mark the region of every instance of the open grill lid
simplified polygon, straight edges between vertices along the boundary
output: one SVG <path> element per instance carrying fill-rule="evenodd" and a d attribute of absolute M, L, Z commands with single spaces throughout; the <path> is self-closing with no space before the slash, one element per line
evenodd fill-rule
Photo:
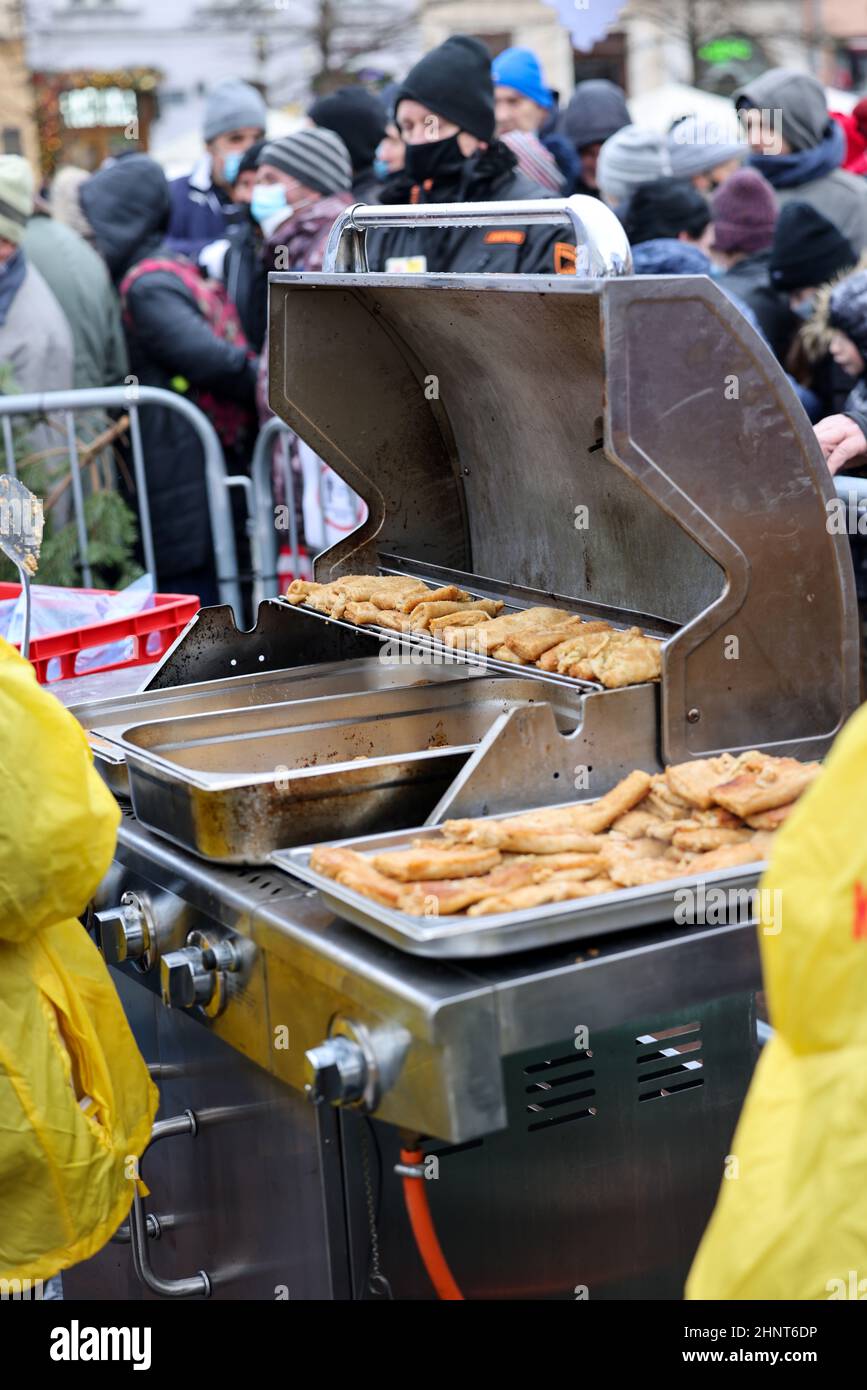
<path fill-rule="evenodd" d="M 821 754 L 858 702 L 858 627 L 849 541 L 828 531 L 827 516 L 834 489 L 806 416 L 772 354 L 739 312 L 708 277 L 609 278 L 281 273 L 270 276 L 270 405 L 366 501 L 370 516 L 363 526 L 317 559 L 317 578 L 375 570 L 385 556 L 398 556 L 407 569 L 435 565 L 524 586 L 545 601 L 550 593 L 661 618 L 680 627 L 664 653 L 660 741 L 664 761 L 759 745 L 809 756 Z"/>

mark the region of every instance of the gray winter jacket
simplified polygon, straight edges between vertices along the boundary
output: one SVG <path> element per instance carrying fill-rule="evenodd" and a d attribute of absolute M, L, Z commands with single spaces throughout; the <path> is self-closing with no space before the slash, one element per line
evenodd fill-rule
<path fill-rule="evenodd" d="M 81 389 L 121 384 L 128 371 L 127 355 L 121 322 L 119 300 L 111 282 L 107 267 L 101 256 L 74 231 L 49 217 L 38 215 L 30 219 L 23 240 L 26 255 L 43 277 L 63 310 L 72 332 L 74 347 L 74 386 Z"/>
<path fill-rule="evenodd" d="M 23 281 L 14 298 L 5 321 L 0 328 L 0 364 L 7 368 L 11 388 L 21 394 L 68 389 L 72 387 L 74 355 L 72 333 L 61 308 L 39 271 L 28 260 Z"/>

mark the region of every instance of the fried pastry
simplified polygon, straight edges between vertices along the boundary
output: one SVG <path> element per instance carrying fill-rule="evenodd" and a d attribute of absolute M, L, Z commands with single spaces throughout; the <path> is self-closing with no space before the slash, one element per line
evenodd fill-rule
<path fill-rule="evenodd" d="M 678 850 L 701 854 L 726 846 L 736 845 L 752 839 L 750 830 L 723 828 L 717 828 L 706 826 L 698 826 L 694 828 L 682 828 L 675 830 L 672 840 L 673 846 Z"/>
<path fill-rule="evenodd" d="M 440 617 L 429 619 L 429 631 L 436 636 L 441 636 L 446 628 L 469 628 L 484 622 L 491 622 L 491 616 L 481 608 L 476 606 Z"/>
<path fill-rule="evenodd" d="M 500 864 L 500 854 L 496 848 L 464 847 L 444 845 L 381 852 L 372 856 L 371 861 L 378 871 L 403 882 L 422 880 L 451 879 L 484 875 Z"/>
<path fill-rule="evenodd" d="M 746 817 L 746 824 L 752 829 L 758 831 L 773 832 L 782 825 L 794 809 L 797 802 L 793 801 L 784 805 Z"/>
<path fill-rule="evenodd" d="M 387 907 L 398 907 L 401 889 L 395 881 L 378 872 L 366 857 L 352 850 L 318 845 L 312 852 L 310 862 L 311 868 L 350 889 L 357 891 Z"/>
<path fill-rule="evenodd" d="M 467 910 L 467 916 L 471 917 L 516 911 L 562 901 L 579 896 L 581 884 L 579 880 L 555 880 L 547 883 L 534 884 L 511 891 L 482 899 Z"/>
<path fill-rule="evenodd" d="M 800 796 L 818 775 L 821 769 L 818 763 L 803 764 L 792 758 L 780 758 L 769 761 L 758 771 L 739 772 L 734 778 L 713 788 L 713 798 L 715 802 L 743 818 L 786 805 Z"/>
<path fill-rule="evenodd" d="M 713 805 L 712 789 L 730 776 L 735 767 L 735 758 L 727 752 L 717 757 L 698 759 L 667 767 L 664 776 L 668 787 L 673 794 L 690 805 L 705 810 Z"/>
<path fill-rule="evenodd" d="M 613 821 L 610 828 L 611 835 L 629 839 L 634 839 L 646 836 L 659 824 L 658 817 L 652 813 L 643 809 L 639 803 L 638 808 L 626 812 Z"/>
<path fill-rule="evenodd" d="M 420 601 L 436 602 L 445 601 L 455 601 L 462 602 L 470 599 L 470 594 L 454 585 L 443 586 L 431 590 L 422 584 L 420 595 L 409 594 L 400 605 L 403 612 L 409 615 Z"/>
<path fill-rule="evenodd" d="M 556 626 L 537 628 L 532 626 L 518 630 L 509 637 L 505 645 L 511 648 L 522 661 L 528 663 L 536 662 L 545 653 L 577 633 L 582 625 L 581 619 L 576 617 Z"/>
<path fill-rule="evenodd" d="M 599 643 L 589 650 L 586 659 L 591 671 L 592 678 L 599 681 L 609 690 L 661 678 L 661 644 L 658 640 L 644 636 L 638 628 L 631 628 L 626 633 L 614 632 L 601 637 Z"/>
<path fill-rule="evenodd" d="M 400 909 L 415 916 L 452 915 L 474 903 L 499 892 L 506 891 L 532 883 L 537 861 L 530 857 L 501 865 L 484 876 L 461 879 L 429 880 L 405 885 L 399 901 Z"/>
<path fill-rule="evenodd" d="M 413 630 L 426 630 L 431 620 L 472 608 L 488 613 L 492 618 L 503 608 L 502 601 L 469 599 L 465 601 L 455 600 L 434 602 L 428 601 L 417 603 L 410 613 L 410 622 Z"/>

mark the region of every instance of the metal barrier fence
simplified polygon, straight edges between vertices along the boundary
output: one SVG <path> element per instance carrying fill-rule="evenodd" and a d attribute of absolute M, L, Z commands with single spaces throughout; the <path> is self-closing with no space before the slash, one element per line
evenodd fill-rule
<path fill-rule="evenodd" d="M 212 424 L 194 404 L 175 393 L 158 388 L 137 385 L 19 395 L 0 396 L 0 422 L 7 473 L 18 477 L 12 421 L 15 416 L 64 416 L 73 506 L 83 587 L 92 587 L 92 573 L 89 561 L 83 490 L 75 428 L 75 416 L 85 411 L 118 409 L 127 415 L 142 548 L 146 568 L 158 583 L 139 414 L 139 409 L 155 405 L 181 414 L 197 433 L 203 449 L 206 489 L 220 601 L 231 605 L 239 622 L 242 617 L 241 594 L 237 570 L 237 556 L 228 487 L 239 484 L 246 489 L 251 538 L 261 530 L 262 509 L 251 510 L 250 479 L 228 476 L 220 441 Z"/>

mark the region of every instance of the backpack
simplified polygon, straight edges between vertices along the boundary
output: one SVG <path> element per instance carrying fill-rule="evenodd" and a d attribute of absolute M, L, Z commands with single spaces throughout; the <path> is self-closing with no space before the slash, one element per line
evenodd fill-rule
<path fill-rule="evenodd" d="M 236 307 L 229 298 L 223 285 L 213 280 L 203 278 L 194 264 L 186 258 L 152 257 L 138 262 L 120 282 L 120 295 L 124 321 L 128 328 L 134 327 L 128 308 L 127 300 L 130 288 L 144 275 L 154 272 L 167 272 L 176 276 L 191 293 L 199 310 L 215 337 L 234 346 L 246 347 L 247 343 Z M 183 386 L 177 389 L 188 394 L 211 421 L 225 450 L 243 444 L 255 425 L 254 413 L 240 403 L 221 399 L 208 390 Z"/>

